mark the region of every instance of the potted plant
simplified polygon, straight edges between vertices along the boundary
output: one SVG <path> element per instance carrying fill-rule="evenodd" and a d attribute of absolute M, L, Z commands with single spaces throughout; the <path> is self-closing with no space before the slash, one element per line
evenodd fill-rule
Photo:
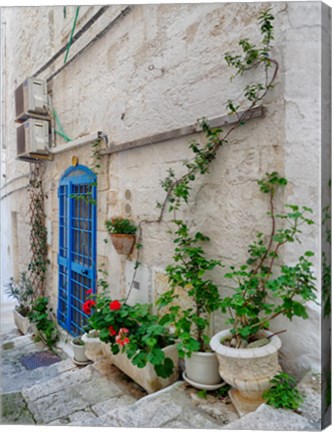
<path fill-rule="evenodd" d="M 52 309 L 48 305 L 50 300 L 46 297 L 40 296 L 33 302 L 29 316 L 30 321 L 34 324 L 37 330 L 38 335 L 41 339 L 49 348 L 53 347 L 58 339 L 58 331 L 55 322 L 51 319 Z"/>
<path fill-rule="evenodd" d="M 34 289 L 32 283 L 29 278 L 26 272 L 22 272 L 17 283 L 11 278 L 9 283 L 6 286 L 6 293 L 11 297 L 15 299 L 18 303 L 13 312 L 15 325 L 22 334 L 26 334 L 28 332 L 30 325 L 30 321 L 28 317 L 30 311 L 32 306 L 34 295 Z"/>
<path fill-rule="evenodd" d="M 81 365 L 85 365 L 88 363 L 90 363 L 90 359 L 86 356 L 86 346 L 84 341 L 83 341 L 81 336 L 80 336 L 73 338 L 70 343 L 73 350 L 74 356 L 73 360 L 75 364 Z"/>
<path fill-rule="evenodd" d="M 211 336 L 210 332 L 211 314 L 220 308 L 220 298 L 218 287 L 210 278 L 206 277 L 206 273 L 221 265 L 220 261 L 207 258 L 200 243 L 209 241 L 208 237 L 199 232 L 191 235 L 187 226 L 182 220 L 174 220 L 177 226 L 176 237 L 174 241 L 176 245 L 174 257 L 175 264 L 169 265 L 166 269 L 171 289 L 159 297 L 157 304 L 160 309 L 166 307 L 168 308 L 161 321 L 164 325 L 173 327 L 175 336 L 178 341 L 177 346 L 179 357 L 185 359 L 185 370 L 183 377 L 189 384 L 200 389 L 213 390 L 223 385 L 218 369 L 218 362 L 215 353 L 211 351 L 209 344 Z M 186 304 L 176 304 L 179 298 L 187 298 Z"/>
<path fill-rule="evenodd" d="M 275 197 L 278 189 L 286 186 L 287 180 L 274 171 L 258 182 L 262 192 L 269 195 L 271 227 L 271 233 L 266 237 L 259 231 L 255 241 L 248 247 L 249 257 L 246 263 L 239 268 L 232 267 L 225 277 L 233 281 L 233 294 L 223 299 L 221 306 L 224 312 L 228 311 L 231 317 L 228 321 L 232 328 L 217 333 L 212 339 L 210 345 L 217 354 L 220 366 L 220 375 L 234 388 L 230 393 L 231 398 L 240 413 L 251 411 L 263 402 L 262 393 L 271 386 L 270 381 L 280 370 L 278 359 L 278 351 L 282 344 L 277 334 L 268 331 L 270 322 L 280 314 L 291 320 L 295 316 L 307 318 L 305 302 L 316 299 L 314 279 L 311 268 L 312 264 L 309 259 L 314 254 L 308 250 L 294 265 L 280 264 L 280 249 L 286 244 L 298 241 L 302 225 L 310 225 L 314 222 L 306 216 L 313 210 L 295 205 L 286 205 L 283 214 L 277 214 L 275 210 Z M 278 221 L 284 222 L 283 227 L 278 228 Z"/>
<path fill-rule="evenodd" d="M 90 294 L 90 298 L 83 304 L 83 311 L 87 315 L 90 328 L 98 331 L 99 337 L 103 344 L 103 351 L 105 356 L 120 369 L 140 385 L 149 393 L 160 390 L 178 379 L 178 360 L 177 351 L 174 344 L 174 339 L 165 326 L 161 325 L 159 317 L 152 313 L 152 304 L 137 304 L 130 306 L 123 300 L 113 299 L 104 292 L 97 294 Z M 100 285 L 107 289 L 107 283 L 103 280 Z"/>
<path fill-rule="evenodd" d="M 135 241 L 135 234 L 137 230 L 137 226 L 131 220 L 119 217 L 105 220 L 105 226 L 107 230 L 110 235 L 113 245 L 119 254 L 129 255 L 134 247 Z"/>

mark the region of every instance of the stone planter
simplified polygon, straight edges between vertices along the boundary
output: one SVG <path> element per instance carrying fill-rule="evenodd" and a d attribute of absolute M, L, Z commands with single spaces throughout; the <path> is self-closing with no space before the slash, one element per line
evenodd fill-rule
<path fill-rule="evenodd" d="M 110 236 L 114 247 L 119 254 L 125 255 L 129 255 L 132 251 L 135 241 L 135 235 L 125 234 L 117 234 L 111 233 Z"/>
<path fill-rule="evenodd" d="M 224 384 L 221 379 L 218 368 L 219 368 L 218 360 L 216 354 L 213 352 L 193 352 L 190 358 L 185 358 L 185 372 L 182 377 L 191 385 L 199 389 L 214 390 L 220 387 Z"/>
<path fill-rule="evenodd" d="M 143 368 L 139 368 L 131 363 L 131 362 L 123 352 L 116 355 L 112 354 L 109 344 L 104 343 L 102 344 L 104 355 L 107 359 L 142 387 L 149 393 L 153 393 L 174 383 L 179 378 L 178 357 L 178 353 L 175 345 L 168 346 L 163 349 L 165 356 L 171 358 L 174 363 L 174 372 L 170 377 L 166 378 L 158 377 L 153 366 L 149 363 Z"/>
<path fill-rule="evenodd" d="M 102 347 L 102 343 L 99 338 L 100 337 L 94 336 L 96 337 L 88 336 L 90 335 L 86 333 L 82 336 L 82 340 L 84 341 L 86 349 L 85 354 L 87 358 L 93 361 L 95 361 L 103 357 L 104 356 Z"/>
<path fill-rule="evenodd" d="M 23 316 L 15 309 L 14 309 L 13 313 L 14 317 L 14 321 L 17 328 L 23 335 L 27 334 L 31 326 L 31 324 L 28 318 Z"/>
<path fill-rule="evenodd" d="M 232 401 L 240 415 L 256 410 L 258 406 L 264 402 L 262 398 L 262 393 L 271 386 L 269 380 L 281 370 L 278 360 L 278 351 L 281 346 L 281 342 L 278 336 L 273 336 L 267 345 L 257 348 L 237 349 L 225 346 L 220 342 L 231 334 L 228 329 L 218 333 L 211 339 L 210 344 L 211 348 L 216 352 L 219 363 L 219 373 L 224 380 L 234 388 L 230 392 L 230 396 Z M 260 334 L 264 337 L 271 335 L 273 333 L 263 330 Z"/>
<path fill-rule="evenodd" d="M 74 360 L 75 363 L 84 365 L 90 362 L 90 360 L 86 355 L 86 348 L 85 344 L 83 345 L 79 345 L 74 342 L 81 338 L 74 338 L 70 343 L 71 346 L 73 350 L 74 356 L 73 360 Z"/>

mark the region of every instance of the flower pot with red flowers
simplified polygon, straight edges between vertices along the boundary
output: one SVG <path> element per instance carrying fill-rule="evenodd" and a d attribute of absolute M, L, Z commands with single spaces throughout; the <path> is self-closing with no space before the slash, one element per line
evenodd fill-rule
<path fill-rule="evenodd" d="M 99 337 L 103 344 L 104 355 L 120 369 L 150 393 L 161 389 L 178 380 L 178 357 L 174 343 L 174 339 L 165 326 L 160 323 L 160 318 L 152 312 L 152 304 L 136 304 L 130 307 L 125 301 L 111 298 L 104 293 L 96 295 L 91 294 L 83 306 L 83 310 L 88 316 L 88 324 L 90 328 L 98 331 Z"/>
<path fill-rule="evenodd" d="M 110 235 L 112 243 L 114 247 L 118 253 L 124 255 L 128 255 L 132 252 L 135 242 L 135 234 L 137 230 L 137 227 L 131 220 L 123 218 L 118 217 L 105 221 L 105 226 L 107 230 Z"/>

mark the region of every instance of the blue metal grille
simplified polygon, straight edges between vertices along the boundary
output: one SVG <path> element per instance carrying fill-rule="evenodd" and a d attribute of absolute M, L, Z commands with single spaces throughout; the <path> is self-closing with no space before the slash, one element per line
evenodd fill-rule
<path fill-rule="evenodd" d="M 59 290 L 58 313 L 58 321 L 71 335 L 78 335 L 82 333 L 88 317 L 82 312 L 82 307 L 87 298 L 86 291 L 92 289 L 95 293 L 96 267 L 96 205 L 91 202 L 96 202 L 96 175 L 86 167 L 79 166 L 69 168 L 62 177 L 58 191 L 59 199 L 59 253 L 58 257 L 59 271 Z"/>

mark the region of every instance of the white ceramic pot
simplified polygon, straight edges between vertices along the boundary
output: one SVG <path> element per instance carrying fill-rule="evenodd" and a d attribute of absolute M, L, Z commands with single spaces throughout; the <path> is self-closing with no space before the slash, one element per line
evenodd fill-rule
<path fill-rule="evenodd" d="M 93 361 L 95 361 L 99 359 L 104 356 L 102 348 L 102 343 L 99 338 L 99 337 L 95 336 L 97 337 L 88 336 L 90 335 L 86 333 L 82 336 L 82 340 L 84 341 L 86 349 L 85 354 L 87 358 Z"/>
<path fill-rule="evenodd" d="M 14 317 L 14 321 L 17 328 L 23 335 L 27 334 L 29 330 L 31 325 L 29 320 L 28 318 L 23 316 L 15 309 L 14 309 L 13 313 Z"/>
<path fill-rule="evenodd" d="M 86 355 L 86 346 L 84 345 L 78 345 L 74 343 L 75 339 L 75 337 L 70 343 L 72 347 L 74 355 L 74 361 L 76 361 L 79 365 L 80 363 L 82 364 L 86 363 L 90 361 L 88 357 Z"/>
<path fill-rule="evenodd" d="M 132 364 L 131 360 L 128 359 L 125 353 L 120 353 L 116 355 L 111 354 L 110 344 L 102 343 L 102 347 L 104 355 L 107 359 L 142 387 L 149 393 L 153 393 L 174 383 L 179 378 L 178 356 L 178 352 L 175 345 L 168 346 L 163 349 L 165 356 L 171 358 L 174 364 L 174 370 L 171 376 L 167 378 L 162 378 L 157 375 L 152 364 L 148 363 L 144 368 L 139 368 Z"/>
<path fill-rule="evenodd" d="M 214 352 L 193 352 L 190 358 L 185 358 L 185 373 L 184 378 L 188 383 L 197 388 L 202 389 L 211 390 L 219 387 L 222 381 L 219 373 L 218 366 L 219 366 L 217 357 Z"/>
<path fill-rule="evenodd" d="M 263 402 L 262 393 L 271 386 L 269 380 L 281 370 L 278 360 L 278 351 L 282 345 L 279 336 L 272 336 L 269 343 L 261 347 L 255 348 L 237 349 L 223 345 L 222 341 L 231 334 L 229 330 L 225 330 L 218 333 L 211 339 L 210 344 L 211 348 L 216 352 L 219 363 L 219 372 L 222 378 L 236 390 L 231 392 L 231 399 L 241 415 L 254 410 Z M 271 336 L 272 332 L 263 331 L 259 334 L 263 337 Z"/>

